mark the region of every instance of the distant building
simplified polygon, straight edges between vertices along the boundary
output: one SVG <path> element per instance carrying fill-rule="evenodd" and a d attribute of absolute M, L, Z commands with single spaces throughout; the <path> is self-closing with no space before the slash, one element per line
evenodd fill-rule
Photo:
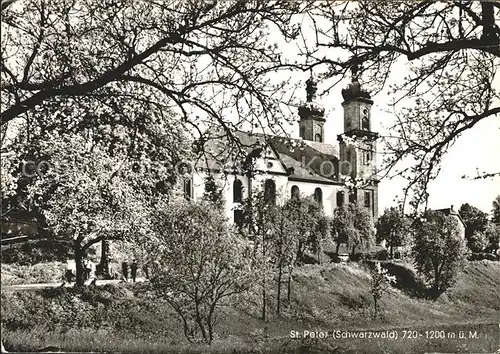
<path fill-rule="evenodd" d="M 342 90 L 344 115 L 343 116 L 344 126 L 342 134 L 337 135 L 337 144 L 328 144 L 324 142 L 326 134 L 334 134 L 324 130 L 325 119 L 325 109 L 316 100 L 316 83 L 312 77 L 306 81 L 307 100 L 298 110 L 299 139 L 242 132 L 235 133 L 244 151 L 243 157 L 234 158 L 224 138 L 206 142 L 193 174 L 183 182 L 184 198 L 198 200 L 204 195 L 207 176 L 213 176 L 221 184 L 226 214 L 229 219 L 236 222 L 241 218 L 240 204 L 256 188 L 264 188 L 266 194 L 275 199 L 278 194 L 288 199 L 293 195 L 309 195 L 314 197 L 323 207 L 326 214 L 331 216 L 336 208 L 350 202 L 357 202 L 369 210 L 375 220 L 378 215 L 378 180 L 376 176 L 376 141 L 379 134 L 371 130 L 372 124 L 371 108 L 373 104 L 369 93 L 361 88 L 356 77 L 346 89 Z M 364 181 L 357 184 L 358 188 L 349 188 L 348 182 L 357 181 Z"/>
<path fill-rule="evenodd" d="M 466 226 L 458 211 L 456 210 L 455 209 L 453 205 L 452 204 L 450 208 L 438 209 L 434 210 L 449 216 L 451 216 L 457 220 L 459 225 L 461 238 L 465 240 L 465 230 Z"/>
<path fill-rule="evenodd" d="M 25 236 L 34 237 L 38 234 L 39 230 L 39 223 L 36 214 L 32 212 L 26 211 L 10 211 L 1 218 L 1 230 L 2 238 L 5 238 L 19 236 Z"/>

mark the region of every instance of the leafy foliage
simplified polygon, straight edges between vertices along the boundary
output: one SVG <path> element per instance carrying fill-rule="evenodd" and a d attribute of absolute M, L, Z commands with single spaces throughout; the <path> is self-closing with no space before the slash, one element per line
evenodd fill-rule
<path fill-rule="evenodd" d="M 470 248 L 472 252 L 481 252 L 486 248 L 488 244 L 488 240 L 484 232 L 478 231 L 474 231 L 470 238 L 468 240 L 468 247 Z"/>
<path fill-rule="evenodd" d="M 437 296 L 444 291 L 454 283 L 456 275 L 463 263 L 467 255 L 467 251 L 464 240 L 460 237 L 460 231 L 457 220 L 440 212 L 434 211 L 428 211 L 419 219 L 414 222 L 415 232 L 415 237 L 412 251 L 416 268 L 419 273 L 425 276 L 426 280 L 432 281 L 433 296 Z"/>
<path fill-rule="evenodd" d="M 483 249 L 478 249 L 483 243 L 481 240 L 484 238 L 481 234 L 485 231 L 488 221 L 488 215 L 477 208 L 476 208 L 466 203 L 459 208 L 459 213 L 463 220 L 466 225 L 465 234 L 469 248 L 474 252 L 479 252 Z"/>
<path fill-rule="evenodd" d="M 384 214 L 378 218 L 376 225 L 377 231 L 376 236 L 376 240 L 378 243 L 385 240 L 390 249 L 390 256 L 393 257 L 393 248 L 396 247 L 405 245 L 409 239 L 410 233 L 410 222 L 408 218 L 406 218 L 398 208 L 392 207 L 384 210 Z"/>
<path fill-rule="evenodd" d="M 500 224 L 500 195 L 496 197 L 493 202 L 492 215 L 492 222 L 496 224 Z"/>
<path fill-rule="evenodd" d="M 492 252 L 497 252 L 497 254 L 500 247 L 500 224 L 489 222 L 486 228 L 485 232 L 485 236 L 487 240 L 488 244 L 487 249 L 488 250 Z"/>
<path fill-rule="evenodd" d="M 374 302 L 374 317 L 376 318 L 378 314 L 378 302 L 382 297 L 384 293 L 388 291 L 390 284 L 395 281 L 395 277 L 390 275 L 386 269 L 381 267 L 381 265 L 378 261 L 370 272 L 371 278 L 371 287 L 370 292 L 373 298 Z"/>
<path fill-rule="evenodd" d="M 252 191 L 250 197 L 243 201 L 242 209 L 244 217 L 244 232 L 254 243 L 254 253 L 261 262 L 259 269 L 263 289 L 262 298 L 262 317 L 266 319 L 268 281 L 276 271 L 277 273 L 277 312 L 280 313 L 281 297 L 281 283 L 286 271 L 288 286 L 287 299 L 290 300 L 292 273 L 295 266 L 302 263 L 307 252 L 319 255 L 321 250 L 321 243 L 327 233 L 329 220 L 324 214 L 321 206 L 312 197 L 300 196 L 293 196 L 288 200 L 284 200 L 282 205 L 274 203 L 274 199 L 283 200 L 283 198 L 270 198 L 265 192 L 264 184 Z"/>
<path fill-rule="evenodd" d="M 21 124 L 16 136 L 5 144 L 5 148 L 10 150 L 14 168 L 8 172 L 16 181 L 14 193 L 7 194 L 3 202 L 14 210 L 34 210 L 43 216 L 44 222 L 57 241 L 62 242 L 73 248 L 77 267 L 77 281 L 81 284 L 81 262 L 91 246 L 101 241 L 136 237 L 147 233 L 145 219 L 157 202 L 168 197 L 178 174 L 173 165 L 181 159 L 181 153 L 188 157 L 186 144 L 181 142 L 182 134 L 169 128 L 168 123 L 158 118 L 155 111 L 142 111 L 148 106 L 138 106 L 128 117 L 129 125 L 115 124 L 114 118 L 120 117 L 104 109 L 92 124 L 79 115 L 78 105 L 65 108 L 65 112 L 54 115 L 43 111 L 37 113 L 35 124 Z M 175 144 L 177 148 L 172 150 L 171 144 Z"/>
<path fill-rule="evenodd" d="M 352 254 L 354 255 L 356 248 L 360 246 L 366 248 L 371 246 L 374 242 L 374 238 L 373 221 L 370 212 L 365 208 L 356 203 L 351 203 L 335 209 L 330 229 L 332 238 L 337 244 L 337 254 L 340 244 L 345 243 L 347 246 L 352 247 Z"/>
<path fill-rule="evenodd" d="M 203 195 L 203 199 L 211 203 L 218 208 L 221 209 L 224 207 L 225 201 L 223 197 L 223 189 L 215 179 L 212 175 L 205 178 L 205 190 Z"/>

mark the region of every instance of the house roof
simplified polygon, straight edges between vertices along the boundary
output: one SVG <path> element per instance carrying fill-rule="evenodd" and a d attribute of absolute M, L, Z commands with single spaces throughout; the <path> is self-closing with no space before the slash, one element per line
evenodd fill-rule
<path fill-rule="evenodd" d="M 271 148 L 286 171 L 290 179 L 332 184 L 341 184 L 338 175 L 338 145 L 334 145 L 286 137 L 244 132 L 235 132 L 234 135 L 237 140 L 237 144 L 229 144 L 226 137 L 217 138 L 206 142 L 196 164 L 196 168 L 223 169 L 230 169 L 235 163 L 244 161 L 249 157 L 263 157 L 264 152 L 267 148 Z"/>
<path fill-rule="evenodd" d="M 458 211 L 455 210 L 453 206 L 449 207 L 451 208 L 435 209 L 434 211 L 440 212 L 446 215 L 453 215 L 458 217 L 461 222 L 464 226 L 466 225 Z"/>

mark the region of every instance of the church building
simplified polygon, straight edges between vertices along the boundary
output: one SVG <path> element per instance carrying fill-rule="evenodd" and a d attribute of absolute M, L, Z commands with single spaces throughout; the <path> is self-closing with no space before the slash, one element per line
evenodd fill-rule
<path fill-rule="evenodd" d="M 236 224 L 241 217 L 241 203 L 256 188 L 265 188 L 265 193 L 278 202 L 282 199 L 296 195 L 313 196 L 322 206 L 326 215 L 331 216 L 336 208 L 351 202 L 357 202 L 369 210 L 375 220 L 378 216 L 378 180 L 376 174 L 376 141 L 379 134 L 372 131 L 371 109 L 373 104 L 370 94 L 361 87 L 355 76 L 352 81 L 342 92 L 343 102 L 343 132 L 337 132 L 337 144 L 325 144 L 325 134 L 335 134 L 324 130 L 326 120 L 324 107 L 316 100 L 317 84 L 311 76 L 306 82 L 306 102 L 298 109 L 299 138 L 293 138 L 243 132 L 234 132 L 244 153 L 235 159 L 223 139 L 209 141 L 205 143 L 203 156 L 199 157 L 192 175 L 183 181 L 184 198 L 197 200 L 202 198 L 207 188 L 207 179 L 210 175 L 221 188 L 227 217 Z"/>

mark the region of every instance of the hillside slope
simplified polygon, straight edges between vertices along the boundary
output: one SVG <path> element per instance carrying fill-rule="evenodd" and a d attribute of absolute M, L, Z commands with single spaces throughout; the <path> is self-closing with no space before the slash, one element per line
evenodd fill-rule
<path fill-rule="evenodd" d="M 455 327 L 478 323 L 497 323 L 500 316 L 500 262 L 483 261 L 469 263 L 459 275 L 457 283 L 436 301 L 409 296 L 404 289 L 391 288 L 380 300 L 381 314 L 373 319 L 373 307 L 370 292 L 370 275 L 365 267 L 355 263 L 349 264 L 307 265 L 297 269 L 294 275 L 291 303 L 283 307 L 280 317 L 275 314 L 275 291 L 269 291 L 268 321 L 260 320 L 260 288 L 256 287 L 254 293 L 221 310 L 220 324 L 216 329 L 218 339 L 210 348 L 188 344 L 182 335 L 182 328 L 171 308 L 163 301 L 154 297 L 143 284 L 127 284 L 123 287 L 107 286 L 96 289 L 85 289 L 82 294 L 70 289 L 55 289 L 37 292 L 2 293 L 2 336 L 8 349 L 32 350 L 51 345 L 74 351 L 102 350 L 183 352 L 243 352 L 257 348 L 257 352 L 314 352 L 312 348 L 317 347 L 316 352 L 328 352 L 341 348 L 341 352 L 377 352 L 389 345 L 384 342 L 371 343 L 351 341 L 325 341 L 312 343 L 290 339 L 290 332 L 308 330 L 332 331 L 342 329 L 430 328 L 435 330 L 438 325 Z M 408 351 L 408 343 L 394 342 L 389 352 L 417 352 L 426 344 L 416 341 L 411 343 L 412 350 Z M 430 349 L 452 352 L 464 343 L 444 342 Z M 483 347 L 471 347 L 477 352 L 481 352 Z M 490 350 L 495 343 L 487 343 Z"/>

